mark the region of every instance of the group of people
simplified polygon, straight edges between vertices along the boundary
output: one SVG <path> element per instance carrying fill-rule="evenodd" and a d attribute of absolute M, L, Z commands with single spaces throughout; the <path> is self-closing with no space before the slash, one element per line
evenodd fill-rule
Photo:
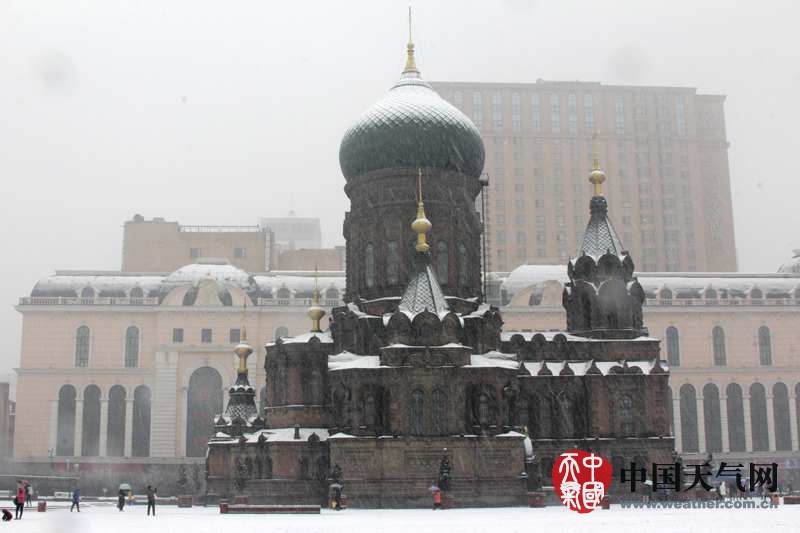
<path fill-rule="evenodd" d="M 19 480 L 17 484 L 13 501 L 15 508 L 14 519 L 22 519 L 24 509 L 26 505 L 31 506 L 33 490 L 31 484 L 26 480 Z M 5 522 L 11 520 L 11 513 L 7 510 L 4 509 L 2 518 Z"/>
<path fill-rule="evenodd" d="M 117 508 L 122 512 L 126 504 L 126 498 L 128 505 L 133 505 L 135 499 L 133 496 L 132 489 L 120 487 L 118 495 L 118 501 Z M 148 484 L 146 489 L 147 505 L 147 515 L 150 516 L 152 511 L 152 516 L 155 516 L 155 505 L 157 493 L 157 489 Z"/>

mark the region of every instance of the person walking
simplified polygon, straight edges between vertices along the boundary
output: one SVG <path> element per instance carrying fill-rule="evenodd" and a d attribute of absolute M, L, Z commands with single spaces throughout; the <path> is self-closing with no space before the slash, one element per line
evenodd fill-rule
<path fill-rule="evenodd" d="M 32 506 L 32 495 L 33 491 L 31 486 L 29 482 L 25 481 L 24 483 L 25 491 L 25 501 L 27 506 L 30 507 Z"/>
<path fill-rule="evenodd" d="M 19 482 L 17 490 L 17 494 L 14 500 L 15 504 L 15 519 L 22 519 L 24 509 L 25 499 L 25 490 L 23 485 Z"/>
<path fill-rule="evenodd" d="M 75 487 L 72 494 L 72 504 L 70 510 L 71 513 L 75 507 L 76 509 L 77 507 L 77 512 L 80 512 L 80 491 L 79 487 Z"/>
<path fill-rule="evenodd" d="M 124 489 L 120 488 L 119 490 L 118 497 L 118 502 L 117 506 L 119 510 L 119 511 L 123 511 L 124 505 L 125 507 L 125 502 L 126 494 Z"/>
<path fill-rule="evenodd" d="M 433 507 L 434 511 L 438 509 L 441 510 L 443 509 L 442 504 L 442 493 L 441 491 L 437 486 L 433 493 L 434 502 Z"/>
<path fill-rule="evenodd" d="M 148 485 L 146 493 L 147 495 L 147 515 L 150 516 L 150 512 L 152 508 L 152 516 L 155 516 L 155 502 L 157 491 L 157 489 L 155 489 L 150 485 Z"/>

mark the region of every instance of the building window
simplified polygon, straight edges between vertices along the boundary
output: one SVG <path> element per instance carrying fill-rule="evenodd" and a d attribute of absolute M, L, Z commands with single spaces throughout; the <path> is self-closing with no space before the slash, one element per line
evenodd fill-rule
<path fill-rule="evenodd" d="M 584 97 L 584 108 L 585 126 L 588 131 L 594 131 L 595 127 L 594 115 L 593 110 L 593 99 L 591 94 L 585 94 Z"/>
<path fill-rule="evenodd" d="M 449 266 L 448 247 L 446 241 L 441 240 L 437 242 L 436 249 L 436 271 L 438 280 L 442 285 L 447 285 L 449 274 Z"/>
<path fill-rule="evenodd" d="M 727 400 L 726 400 L 728 419 L 728 435 L 731 452 L 744 452 L 746 445 L 744 426 L 744 418 L 743 395 L 741 387 L 735 383 L 731 383 L 726 389 Z"/>
<path fill-rule="evenodd" d="M 720 413 L 720 400 L 719 391 L 716 385 L 709 383 L 704 386 L 703 394 L 704 429 L 706 441 L 706 452 L 722 452 L 722 437 Z"/>
<path fill-rule="evenodd" d="M 541 131 L 541 100 L 539 94 L 532 94 L 531 97 L 532 110 L 531 119 L 531 126 L 534 131 Z"/>
<path fill-rule="evenodd" d="M 520 97 L 519 93 L 512 93 L 512 128 L 514 132 L 519 132 L 521 129 Z"/>
<path fill-rule="evenodd" d="M 184 337 L 184 332 L 183 328 L 173 328 L 172 337 L 172 342 L 175 343 L 183 343 Z"/>
<path fill-rule="evenodd" d="M 783 382 L 778 382 L 773 387 L 773 412 L 775 433 L 775 444 L 776 450 L 784 451 L 788 451 L 792 450 L 791 426 L 791 413 L 787 387 Z"/>
<path fill-rule="evenodd" d="M 130 290 L 129 295 L 130 299 L 140 299 L 144 297 L 144 293 L 142 288 L 138 287 L 135 287 Z"/>
<path fill-rule="evenodd" d="M 201 330 L 201 342 L 204 343 L 211 343 L 213 339 L 212 333 L 212 329 L 210 328 L 204 328 L 202 329 Z"/>
<path fill-rule="evenodd" d="M 482 98 L 480 92 L 473 92 L 473 121 L 478 129 L 482 129 L 483 125 L 483 121 Z"/>
<path fill-rule="evenodd" d="M 676 118 L 677 132 L 679 136 L 686 136 L 685 104 L 684 96 L 678 96 L 676 99 Z"/>
<path fill-rule="evenodd" d="M 624 134 L 625 126 L 624 97 L 618 94 L 615 99 L 615 114 L 616 132 L 619 134 Z"/>
<path fill-rule="evenodd" d="M 568 94 L 568 126 L 569 132 L 573 134 L 577 132 L 577 124 L 578 120 L 577 109 L 577 100 L 575 94 Z"/>
<path fill-rule="evenodd" d="M 238 328 L 233 328 L 229 330 L 229 342 L 232 344 L 236 344 L 240 342 L 241 340 L 241 330 Z"/>
<path fill-rule="evenodd" d="M 192 259 L 196 259 L 201 257 L 201 249 L 199 248 L 190 248 L 190 256 Z"/>
<path fill-rule="evenodd" d="M 679 333 L 677 328 L 673 326 L 669 326 L 666 331 L 667 349 L 667 357 L 668 365 L 676 367 L 680 366 L 680 348 Z"/>
<path fill-rule="evenodd" d="M 75 367 L 88 367 L 90 346 L 90 330 L 87 326 L 83 325 L 77 328 L 75 342 Z"/>
<path fill-rule="evenodd" d="M 723 329 L 719 326 L 715 326 L 712 331 L 713 359 L 714 366 L 726 366 L 726 357 L 725 334 Z"/>
<path fill-rule="evenodd" d="M 424 393 L 420 390 L 413 390 L 412 395 L 410 409 L 410 434 L 418 436 L 423 435 L 424 431 Z"/>
<path fill-rule="evenodd" d="M 246 248 L 238 247 L 234 249 L 234 257 L 237 258 L 245 258 L 246 256 Z"/>
<path fill-rule="evenodd" d="M 696 394 L 694 387 L 689 384 L 684 384 L 680 390 L 680 410 L 682 451 L 685 453 L 696 453 L 699 449 L 697 409 Z"/>
<path fill-rule="evenodd" d="M 375 258 L 374 247 L 372 243 L 368 243 L 365 248 L 365 284 L 367 288 L 371 288 L 375 286 Z"/>
<path fill-rule="evenodd" d="M 768 366 L 772 365 L 772 359 L 771 336 L 770 329 L 766 326 L 761 326 L 758 331 L 759 362 L 763 366 Z"/>
<path fill-rule="evenodd" d="M 761 383 L 753 383 L 750 388 L 751 437 L 753 451 L 769 451 L 769 432 L 767 420 L 767 406 L 766 391 L 764 387 Z"/>
<path fill-rule="evenodd" d="M 634 434 L 633 400 L 627 395 L 623 395 L 619 402 L 620 435 L 624 437 L 628 437 Z"/>
<path fill-rule="evenodd" d="M 503 128 L 503 106 L 502 95 L 499 93 L 494 93 L 492 96 L 492 125 L 495 130 L 499 130 Z"/>
<path fill-rule="evenodd" d="M 399 277 L 400 261 L 398 243 L 395 241 L 389 241 L 387 244 L 387 262 L 386 266 L 387 280 L 388 285 L 397 285 L 399 282 Z"/>
<path fill-rule="evenodd" d="M 459 242 L 457 247 L 458 253 L 458 282 L 461 287 L 468 287 L 470 282 L 469 277 L 469 270 L 467 249 L 463 242 Z"/>
<path fill-rule="evenodd" d="M 560 106 L 559 97 L 557 94 L 553 94 L 550 96 L 551 108 L 551 130 L 554 132 L 560 132 Z"/>
<path fill-rule="evenodd" d="M 85 287 L 81 290 L 80 297 L 83 299 L 90 299 L 95 297 L 95 291 L 90 287 Z"/>
<path fill-rule="evenodd" d="M 432 420 L 434 432 L 439 435 L 443 435 L 447 433 L 447 397 L 445 392 L 440 389 L 435 389 L 432 393 L 431 399 L 432 407 Z"/>
<path fill-rule="evenodd" d="M 128 368 L 134 368 L 138 367 L 139 351 L 139 337 L 140 335 L 139 328 L 135 326 L 131 326 L 127 328 L 125 336 L 124 355 L 124 366 Z"/>

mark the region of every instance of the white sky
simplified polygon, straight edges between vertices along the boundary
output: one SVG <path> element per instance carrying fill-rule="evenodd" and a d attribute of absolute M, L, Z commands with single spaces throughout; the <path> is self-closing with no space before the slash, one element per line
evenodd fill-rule
<path fill-rule="evenodd" d="M 404 65 L 408 2 L 371 0 L 342 2 L 72 1 L 1 0 L 0 7 L 0 246 L 0 372 L 18 364 L 20 318 L 11 306 L 41 278 L 57 268 L 112 269 L 120 267 L 122 223 L 136 213 L 165 217 L 186 224 L 255 224 L 259 216 L 282 216 L 291 209 L 303 216 L 321 216 L 325 245 L 341 244 L 341 224 L 347 204 L 338 163 L 339 142 L 346 127 L 394 83 Z M 773 271 L 800 245 L 797 171 L 800 161 L 800 44 L 797 31 L 800 3 L 789 1 L 507 1 L 458 1 L 413 2 L 418 64 L 426 80 L 497 81 L 574 80 L 697 87 L 702 93 L 727 94 L 726 111 L 739 263 L 742 270 Z"/>

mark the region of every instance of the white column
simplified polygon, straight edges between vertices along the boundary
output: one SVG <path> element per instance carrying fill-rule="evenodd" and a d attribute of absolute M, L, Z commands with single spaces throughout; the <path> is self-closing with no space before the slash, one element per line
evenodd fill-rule
<path fill-rule="evenodd" d="M 722 449 L 722 453 L 727 453 L 730 451 L 729 434 L 728 422 L 727 403 L 727 396 L 723 395 L 720 398 L 720 414 Z"/>
<path fill-rule="evenodd" d="M 698 446 L 698 452 L 705 453 L 706 449 L 705 419 L 704 418 L 704 401 L 702 395 L 698 395 L 696 398 L 697 422 Z"/>
<path fill-rule="evenodd" d="M 160 351 L 155 353 L 155 371 L 151 405 L 151 428 L 150 457 L 175 457 L 177 436 L 181 433 L 177 429 L 180 422 L 178 408 L 179 397 L 177 388 L 178 352 L 166 352 Z"/>
<path fill-rule="evenodd" d="M 57 442 L 58 420 L 58 400 L 51 400 L 51 414 L 49 428 L 49 446 L 54 456 L 56 454 Z"/>
<path fill-rule="evenodd" d="M 680 400 L 679 396 L 672 399 L 673 403 L 673 427 L 675 446 L 675 450 L 680 453 L 682 450 L 682 438 L 681 423 Z"/>
<path fill-rule="evenodd" d="M 773 452 L 776 451 L 776 437 L 774 423 L 774 412 L 773 397 L 771 393 L 768 393 L 766 397 L 767 422 L 768 430 L 768 449 Z"/>
<path fill-rule="evenodd" d="M 81 456 L 82 442 L 83 416 L 83 399 L 76 399 L 75 426 L 74 450 L 73 455 L 76 456 Z"/>
<path fill-rule="evenodd" d="M 798 426 L 797 421 L 796 398 L 794 395 L 789 395 L 789 402 L 790 424 L 791 434 L 792 450 L 798 450 Z"/>
<path fill-rule="evenodd" d="M 133 407 L 134 401 L 132 398 L 128 399 L 126 398 L 125 434 L 124 453 L 124 457 L 131 457 L 132 451 L 133 417 Z"/>
<path fill-rule="evenodd" d="M 178 444 L 179 456 L 184 458 L 186 455 L 187 432 L 188 408 L 188 387 L 181 387 L 181 426 L 179 431 L 180 439 Z"/>
<path fill-rule="evenodd" d="M 745 441 L 746 451 L 752 453 L 753 449 L 751 427 L 750 394 L 743 394 L 743 413 L 744 423 Z"/>
<path fill-rule="evenodd" d="M 101 457 L 106 457 L 107 455 L 108 420 L 108 399 L 100 399 L 100 422 L 99 445 L 99 450 L 98 455 Z"/>

